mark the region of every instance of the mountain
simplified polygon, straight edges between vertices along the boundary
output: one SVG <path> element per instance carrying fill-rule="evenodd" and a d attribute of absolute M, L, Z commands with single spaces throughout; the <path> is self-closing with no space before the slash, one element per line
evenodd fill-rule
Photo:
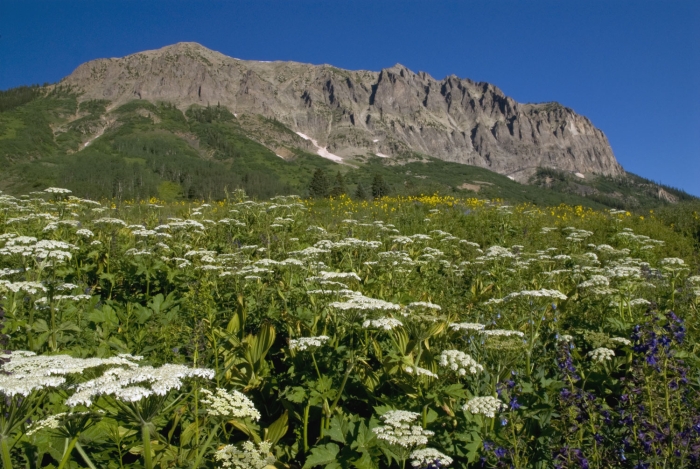
<path fill-rule="evenodd" d="M 143 199 L 154 197 L 168 200 L 222 198 L 239 186 L 257 198 L 289 193 L 306 194 L 314 171 L 322 169 L 332 182 L 342 173 L 350 195 L 361 185 L 367 190 L 376 176 L 382 176 L 393 194 L 443 193 L 549 205 L 562 203 L 623 209 L 647 209 L 693 198 L 685 193 L 625 172 L 616 161 L 605 137 L 589 120 L 558 104 L 518 104 L 492 85 L 451 77 L 438 82 L 424 73 L 415 74 L 400 65 L 377 72 L 341 70 L 327 65 L 318 66 L 289 62 L 258 62 L 235 60 L 190 42 L 116 59 L 100 59 L 83 64 L 61 82 L 53 85 L 22 87 L 0 92 L 0 190 L 20 194 L 52 186 L 67 187 L 80 196 L 94 198 Z"/>
<path fill-rule="evenodd" d="M 379 72 L 342 70 L 328 65 L 319 66 L 292 62 L 266 62 L 238 60 L 210 50 L 196 43 L 179 43 L 158 50 L 142 52 L 116 59 L 98 59 L 83 64 L 61 82 L 81 92 L 81 99 L 109 100 L 114 106 L 138 99 L 154 102 L 167 101 L 184 110 L 193 105 L 222 105 L 237 115 L 258 115 L 278 121 L 308 140 L 296 144 L 329 157 L 349 158 L 370 154 L 389 157 L 418 153 L 448 161 L 483 167 L 525 183 L 540 167 L 549 167 L 574 173 L 618 176 L 624 173 L 615 158 L 605 135 L 586 118 L 557 103 L 521 104 L 508 97 L 496 86 L 451 76 L 438 81 L 424 72 L 415 73 L 399 64 Z"/>

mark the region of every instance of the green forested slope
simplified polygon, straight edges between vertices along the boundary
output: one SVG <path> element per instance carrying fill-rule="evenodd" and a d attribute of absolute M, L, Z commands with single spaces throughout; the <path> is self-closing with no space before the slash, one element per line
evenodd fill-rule
<path fill-rule="evenodd" d="M 546 169 L 540 170 L 530 185 L 524 185 L 482 168 L 446 162 L 424 155 L 408 154 L 386 159 L 368 155 L 359 155 L 340 165 L 303 150 L 300 138 L 281 123 L 261 116 L 235 116 L 224 107 L 191 108 L 183 111 L 168 103 L 153 103 L 139 99 L 116 108 L 107 100 L 80 101 L 78 93 L 68 87 L 25 87 L 0 93 L 0 189 L 13 193 L 43 189 L 48 186 L 66 187 L 83 196 L 94 198 L 140 199 L 154 197 L 165 199 L 222 198 L 235 188 L 243 188 L 251 195 L 261 197 L 290 193 L 306 195 L 312 174 L 320 167 L 332 178 L 338 171 L 344 175 L 349 193 L 353 194 L 359 182 L 368 189 L 375 175 L 382 175 L 392 194 L 449 193 L 549 205 L 562 203 L 635 210 L 643 210 L 693 198 L 684 193 L 631 175 L 621 179 L 597 178 L 582 180 L 568 174 Z M 282 159 L 269 148 L 282 148 L 288 156 Z"/>

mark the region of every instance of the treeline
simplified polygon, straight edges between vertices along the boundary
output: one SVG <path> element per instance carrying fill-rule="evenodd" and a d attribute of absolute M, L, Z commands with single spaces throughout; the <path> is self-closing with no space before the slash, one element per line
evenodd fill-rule
<path fill-rule="evenodd" d="M 41 95 L 41 87 L 38 85 L 32 85 L 30 86 L 22 86 L 2 91 L 0 91 L 0 112 L 5 112 L 14 109 L 31 101 Z"/>
<path fill-rule="evenodd" d="M 310 182 L 308 190 L 309 196 L 316 198 L 332 197 L 336 198 L 345 195 L 350 195 L 344 177 L 339 170 L 333 179 L 329 178 L 325 171 L 319 168 L 314 172 Z M 369 192 L 359 180 L 352 195 L 358 199 L 365 200 L 370 196 L 375 199 L 390 195 L 390 188 L 381 174 L 375 174 L 372 180 Z"/>

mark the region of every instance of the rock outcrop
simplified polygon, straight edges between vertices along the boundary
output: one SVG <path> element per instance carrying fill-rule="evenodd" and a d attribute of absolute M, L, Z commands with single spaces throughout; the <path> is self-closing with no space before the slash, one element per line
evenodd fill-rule
<path fill-rule="evenodd" d="M 107 99 L 117 105 L 135 99 L 171 102 L 184 109 L 193 104 L 227 106 L 233 113 L 259 115 L 278 120 L 295 132 L 304 134 L 335 155 L 346 157 L 371 153 L 386 156 L 417 152 L 445 160 L 484 167 L 524 182 L 539 165 L 572 172 L 620 175 L 625 172 L 617 162 L 605 135 L 586 118 L 557 103 L 521 104 L 508 97 L 496 86 L 451 76 L 439 81 L 424 72 L 415 73 L 399 64 L 379 72 L 342 70 L 328 65 L 319 66 L 292 62 L 262 62 L 238 60 L 210 50 L 196 43 L 180 43 L 175 45 L 118 58 L 93 60 L 80 66 L 61 82 L 79 88 L 83 93 L 81 99 Z"/>

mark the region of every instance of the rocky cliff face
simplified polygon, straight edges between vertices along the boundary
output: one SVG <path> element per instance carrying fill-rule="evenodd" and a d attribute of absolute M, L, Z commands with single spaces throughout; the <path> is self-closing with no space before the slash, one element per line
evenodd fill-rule
<path fill-rule="evenodd" d="M 139 53 L 117 59 L 98 59 L 81 65 L 61 82 L 80 88 L 84 93 L 81 99 L 107 99 L 118 105 L 134 99 L 172 102 L 184 109 L 193 104 L 226 106 L 237 115 L 261 115 L 278 120 L 294 131 L 304 134 L 335 155 L 346 157 L 371 153 L 388 157 L 409 152 L 418 152 L 445 160 L 484 167 L 522 181 L 526 180 L 540 165 L 574 172 L 619 175 L 623 173 L 604 134 L 587 119 L 558 104 L 521 104 L 506 96 L 496 86 L 451 76 L 439 81 L 424 72 L 415 73 L 398 64 L 380 72 L 343 70 L 327 65 L 316 66 L 292 62 L 261 62 L 237 60 L 193 43 L 180 43 L 157 50 Z"/>

